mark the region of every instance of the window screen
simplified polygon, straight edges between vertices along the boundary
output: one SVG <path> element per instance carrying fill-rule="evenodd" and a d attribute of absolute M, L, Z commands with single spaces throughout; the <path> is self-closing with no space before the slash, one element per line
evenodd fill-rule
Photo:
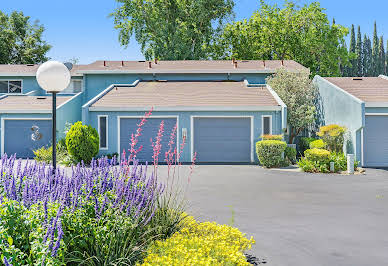
<path fill-rule="evenodd" d="M 107 148 L 107 117 L 103 116 L 99 117 L 99 128 L 100 144 L 100 148 Z"/>
<path fill-rule="evenodd" d="M 9 93 L 20 93 L 22 92 L 21 81 L 9 81 Z"/>
<path fill-rule="evenodd" d="M 263 117 L 263 134 L 271 134 L 271 118 L 269 117 Z"/>

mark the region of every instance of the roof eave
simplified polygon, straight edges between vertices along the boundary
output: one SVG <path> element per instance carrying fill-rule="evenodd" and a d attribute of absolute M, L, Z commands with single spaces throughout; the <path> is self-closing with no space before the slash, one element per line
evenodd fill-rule
<path fill-rule="evenodd" d="M 113 112 L 120 111 L 149 111 L 152 107 L 154 111 L 281 111 L 282 107 L 278 105 L 276 106 L 185 106 L 163 107 L 154 106 L 156 107 L 149 106 L 137 107 L 103 107 L 93 106 L 89 107 L 89 111 L 93 111 L 97 112 L 98 111 L 104 112 L 115 111 Z"/>

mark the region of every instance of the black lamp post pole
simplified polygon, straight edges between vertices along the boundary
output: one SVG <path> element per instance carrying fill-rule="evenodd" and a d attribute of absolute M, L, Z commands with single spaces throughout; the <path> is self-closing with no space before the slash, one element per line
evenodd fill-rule
<path fill-rule="evenodd" d="M 53 173 L 55 176 L 56 168 L 56 92 L 52 92 L 52 148 L 52 157 Z"/>

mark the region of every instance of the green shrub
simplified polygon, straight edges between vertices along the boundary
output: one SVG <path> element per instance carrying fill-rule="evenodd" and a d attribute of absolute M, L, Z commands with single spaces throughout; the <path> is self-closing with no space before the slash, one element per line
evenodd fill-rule
<path fill-rule="evenodd" d="M 98 154 L 99 150 L 99 136 L 97 132 L 93 127 L 84 125 L 79 121 L 74 124 L 70 129 L 66 136 L 66 144 L 69 154 L 73 157 L 76 162 L 80 162 L 82 161 L 87 164 L 91 162 L 92 158 L 93 158 Z"/>
<path fill-rule="evenodd" d="M 301 138 L 300 139 L 298 144 L 299 152 L 302 154 L 304 154 L 304 151 L 310 148 L 310 143 L 316 140 L 317 140 L 317 138 L 307 137 L 303 137 Z"/>
<path fill-rule="evenodd" d="M 259 160 L 262 165 L 266 167 L 276 167 L 281 166 L 284 162 L 284 152 L 287 146 L 286 142 L 277 140 L 265 140 L 261 141 L 256 142 L 256 152 Z"/>
<path fill-rule="evenodd" d="M 306 159 L 311 161 L 320 163 L 321 164 L 327 164 L 329 161 L 330 156 L 330 152 L 328 150 L 313 148 L 315 149 L 309 149 L 305 151 L 305 155 Z"/>
<path fill-rule="evenodd" d="M 56 148 L 56 152 L 57 162 L 66 166 L 70 166 L 70 165 L 74 164 L 74 161 L 68 152 L 65 143 L 65 139 L 62 139 L 58 141 Z M 47 164 L 51 163 L 52 161 L 52 146 L 48 147 L 42 147 L 36 150 L 33 150 L 34 155 L 35 155 L 34 159 L 39 162 L 43 162 Z"/>
<path fill-rule="evenodd" d="M 344 135 L 346 131 L 346 128 L 338 125 L 332 124 L 333 125 L 322 126 L 317 134 L 317 135 L 321 137 L 325 143 L 327 143 L 328 150 L 338 152 L 342 152 L 343 148 L 344 140 Z"/>
<path fill-rule="evenodd" d="M 291 163 L 295 163 L 296 161 L 296 156 L 297 152 L 295 148 L 290 147 L 286 147 L 285 152 L 285 156 Z"/>
<path fill-rule="evenodd" d="M 324 173 L 328 173 L 329 171 L 329 165 L 326 161 L 326 163 L 322 163 L 318 161 L 313 161 L 309 160 L 306 158 L 301 158 L 298 163 L 298 166 L 305 172 Z"/>
<path fill-rule="evenodd" d="M 311 142 L 310 143 L 310 149 L 315 149 L 313 148 L 321 149 L 325 149 L 327 145 L 322 139 L 317 139 L 319 140 L 315 140 Z"/>
<path fill-rule="evenodd" d="M 330 162 L 334 162 L 335 172 L 344 171 L 348 170 L 347 169 L 347 159 L 346 155 L 341 152 L 337 153 L 338 152 L 331 152 L 330 157 Z M 359 162 L 355 160 L 354 165 L 355 170 L 358 166 Z"/>
<path fill-rule="evenodd" d="M 35 157 L 34 158 L 34 159 L 39 162 L 43 162 L 47 164 L 51 163 L 52 161 L 52 146 L 48 147 L 45 147 L 45 146 L 33 151 Z"/>
<path fill-rule="evenodd" d="M 261 136 L 262 140 L 279 140 L 279 141 L 283 140 L 283 135 L 275 135 L 265 134 L 267 135 L 263 135 Z"/>

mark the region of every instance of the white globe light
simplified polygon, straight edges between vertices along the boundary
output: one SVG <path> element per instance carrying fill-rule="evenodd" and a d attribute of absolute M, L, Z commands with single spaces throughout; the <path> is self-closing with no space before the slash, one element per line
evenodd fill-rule
<path fill-rule="evenodd" d="M 48 92 L 59 92 L 65 89 L 69 86 L 71 75 L 67 67 L 63 63 L 56 61 L 49 61 L 42 64 L 38 69 L 36 75 L 37 81 L 41 88 Z"/>

